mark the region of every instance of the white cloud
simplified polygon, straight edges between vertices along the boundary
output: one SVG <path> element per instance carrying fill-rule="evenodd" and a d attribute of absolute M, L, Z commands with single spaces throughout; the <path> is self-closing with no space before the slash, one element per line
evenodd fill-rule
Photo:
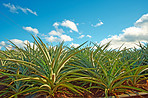
<path fill-rule="evenodd" d="M 67 20 L 66 20 L 62 22 L 61 25 L 62 26 L 68 27 L 69 28 L 73 30 L 74 31 L 78 32 L 78 30 L 76 24 L 74 22 Z"/>
<path fill-rule="evenodd" d="M 55 35 L 60 36 L 61 34 L 61 33 L 54 30 L 53 30 L 47 34 L 51 35 Z"/>
<path fill-rule="evenodd" d="M 37 13 L 32 11 L 31 9 L 27 8 L 25 9 L 27 13 L 27 11 L 37 16 Z"/>
<path fill-rule="evenodd" d="M 60 25 L 60 23 L 56 22 L 53 25 L 55 27 L 56 31 L 55 30 L 52 30 L 52 33 L 55 33 L 55 32 L 58 33 L 58 35 L 61 35 L 62 33 L 64 33 L 63 29 L 60 29 L 58 27 Z M 57 35 L 57 34 L 56 35 Z"/>
<path fill-rule="evenodd" d="M 68 41 L 72 41 L 74 39 L 67 35 L 62 35 L 57 37 L 52 36 L 48 37 L 45 37 L 46 41 L 51 42 L 57 42 L 66 41 L 64 42 Z"/>
<path fill-rule="evenodd" d="M 89 35 L 85 36 L 90 38 L 93 37 Z"/>
<path fill-rule="evenodd" d="M 22 40 L 16 39 L 12 39 L 9 41 L 11 41 L 16 44 L 22 44 L 24 42 Z"/>
<path fill-rule="evenodd" d="M 136 21 L 135 25 L 139 26 L 142 25 L 148 24 L 148 14 L 144 14 L 146 15 L 143 15 L 140 19 Z"/>
<path fill-rule="evenodd" d="M 22 42 L 24 43 L 22 44 L 26 44 L 23 46 L 26 47 L 26 45 L 30 44 L 31 48 L 33 48 L 33 46 L 35 50 L 37 47 L 38 46 L 33 44 L 35 43 L 30 42 L 27 40 L 26 40 Z"/>
<path fill-rule="evenodd" d="M 3 5 L 8 8 L 9 8 L 10 12 L 14 13 L 18 13 L 17 10 L 17 9 L 12 3 L 12 6 L 9 2 L 8 4 L 3 3 Z"/>
<path fill-rule="evenodd" d="M 45 37 L 46 41 L 51 42 L 55 42 L 62 41 L 57 37 L 51 36 L 49 37 Z"/>
<path fill-rule="evenodd" d="M 74 39 L 69 36 L 65 35 L 64 35 L 62 35 L 60 36 L 62 41 L 72 41 Z"/>
<path fill-rule="evenodd" d="M 30 27 L 23 27 L 23 29 L 27 31 L 32 32 L 36 35 L 39 33 L 38 29 Z"/>
<path fill-rule="evenodd" d="M 64 42 L 68 41 L 72 41 L 74 39 L 69 36 L 62 33 L 66 33 L 62 30 L 64 29 L 59 29 L 59 27 L 58 27 L 61 23 L 56 22 L 52 25 L 54 26 L 56 30 L 53 30 L 47 34 L 51 37 L 45 36 L 46 41 L 51 42 L 57 42 L 66 41 Z"/>
<path fill-rule="evenodd" d="M 64 33 L 63 29 L 59 29 L 58 27 L 54 28 L 56 29 L 56 33 L 57 32 L 60 34 Z"/>
<path fill-rule="evenodd" d="M 44 37 L 48 35 L 42 34 L 40 35 Z"/>
<path fill-rule="evenodd" d="M 0 44 L 0 46 L 5 46 L 7 44 L 3 41 L 1 41 Z"/>
<path fill-rule="evenodd" d="M 18 39 L 11 39 L 13 40 L 9 40 L 11 41 L 18 46 L 22 48 L 23 47 L 25 46 L 23 41 Z"/>
<path fill-rule="evenodd" d="M 86 35 L 82 35 L 78 37 L 79 39 L 84 37 Z"/>
<path fill-rule="evenodd" d="M 32 45 L 30 46 L 33 47 L 33 43 L 32 43 L 27 40 L 23 41 L 18 39 L 12 39 L 9 41 L 11 41 L 16 45 L 21 48 L 26 47 L 27 43 L 28 44 Z"/>
<path fill-rule="evenodd" d="M 33 43 L 31 43 L 27 40 L 23 41 L 18 39 L 11 39 L 10 41 L 12 42 L 19 47 L 22 48 L 26 47 L 25 43 L 26 44 L 30 44 L 31 46 L 32 47 L 33 47 Z M 5 47 L 9 50 L 13 50 L 13 48 L 10 42 L 9 41 L 5 42 L 6 41 L 1 41 L 0 44 L 0 49 L 3 47 Z M 36 46 L 35 47 L 36 49 Z"/>
<path fill-rule="evenodd" d="M 103 25 L 103 23 L 100 19 L 99 21 L 100 22 L 94 25 L 92 23 L 91 26 L 96 27 Z"/>
<path fill-rule="evenodd" d="M 29 12 L 37 16 L 37 14 L 34 10 L 34 13 L 31 9 L 27 8 L 23 8 L 19 6 L 15 6 L 15 5 L 9 3 L 7 4 L 3 3 L 4 6 L 10 9 L 10 12 L 14 13 L 18 13 L 18 10 L 20 10 L 26 14 L 28 13 L 26 12 Z"/>
<path fill-rule="evenodd" d="M 133 27 L 126 28 L 123 30 L 122 31 L 123 33 L 118 35 L 114 35 L 109 38 L 107 38 L 101 41 L 102 44 L 106 43 L 110 41 L 111 41 L 111 45 L 110 48 L 119 48 L 124 42 L 124 47 L 131 48 L 135 47 L 137 48 L 139 47 L 135 44 L 138 44 L 139 40 L 141 42 L 148 42 L 148 14 L 143 15 L 140 19 L 137 20 Z"/>
<path fill-rule="evenodd" d="M 0 44 L 0 49 L 5 46 L 6 46 L 6 42 L 5 41 L 1 41 Z"/>
<path fill-rule="evenodd" d="M 27 40 L 26 40 L 22 43 L 26 44 L 31 43 Z"/>
<path fill-rule="evenodd" d="M 57 42 L 63 40 L 59 38 L 62 38 L 59 36 L 62 36 L 64 32 L 63 29 L 59 29 L 59 27 L 58 29 L 59 23 L 56 22 L 52 25 L 54 26 L 56 30 L 53 30 L 47 34 L 51 35 L 49 36 L 51 37 L 47 37 L 44 39 L 46 39 L 50 42 Z M 58 36 L 59 37 L 54 37 L 54 36 Z"/>
<path fill-rule="evenodd" d="M 76 44 L 72 43 L 71 42 L 70 47 L 75 47 L 75 48 L 79 46 L 79 44 Z"/>
<path fill-rule="evenodd" d="M 56 22 L 52 25 L 55 27 L 59 26 L 59 24 L 60 23 Z"/>

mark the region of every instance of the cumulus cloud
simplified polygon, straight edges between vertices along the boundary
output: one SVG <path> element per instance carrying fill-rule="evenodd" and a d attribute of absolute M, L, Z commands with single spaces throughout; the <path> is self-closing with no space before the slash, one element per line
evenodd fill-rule
<path fill-rule="evenodd" d="M 29 32 L 33 32 L 36 36 L 39 32 L 38 29 L 30 27 L 23 27 L 23 29 Z"/>
<path fill-rule="evenodd" d="M 78 37 L 79 39 L 84 37 L 86 35 L 82 35 Z"/>
<path fill-rule="evenodd" d="M 60 35 L 64 33 L 63 29 L 59 29 L 58 27 L 54 28 L 56 29 L 56 32 L 60 34 Z"/>
<path fill-rule="evenodd" d="M 33 47 L 33 43 L 32 43 L 27 40 L 21 41 L 23 40 L 16 39 L 12 39 L 9 41 L 11 41 L 19 47 L 21 48 L 26 47 L 27 43 L 28 44 L 32 45 L 30 46 Z"/>
<path fill-rule="evenodd" d="M 100 19 L 99 21 L 100 22 L 94 25 L 92 24 L 90 25 L 94 27 L 98 27 L 104 24 L 103 23 Z"/>
<path fill-rule="evenodd" d="M 0 46 L 5 46 L 7 44 L 3 41 L 1 41 L 0 44 Z"/>
<path fill-rule="evenodd" d="M 18 10 L 20 10 L 26 14 L 28 13 L 28 12 L 37 16 L 37 13 L 36 12 L 31 10 L 32 9 L 27 8 L 19 7 L 21 6 L 16 6 L 12 4 L 8 3 L 9 4 L 3 3 L 4 6 L 8 8 L 9 8 L 10 12 L 15 13 L 19 13 Z"/>
<path fill-rule="evenodd" d="M 55 27 L 59 26 L 59 24 L 60 23 L 56 22 L 52 25 Z"/>
<path fill-rule="evenodd" d="M 11 39 L 10 41 L 12 42 L 19 47 L 22 48 L 26 47 L 26 44 L 30 44 L 31 46 L 32 47 L 33 47 L 33 43 L 31 43 L 27 40 L 23 41 L 18 39 Z M 5 47 L 9 50 L 13 50 L 13 48 L 10 42 L 8 41 L 1 41 L 0 44 L 0 49 L 3 47 Z M 35 45 L 35 47 L 36 47 L 36 46 Z"/>
<path fill-rule="evenodd" d="M 85 37 L 85 36 L 85 35 L 82 35 L 77 38 L 79 39 Z M 93 36 L 87 35 L 86 34 L 86 38 L 87 37 L 91 38 Z"/>
<path fill-rule="evenodd" d="M 40 35 L 44 37 L 48 35 L 42 34 Z"/>
<path fill-rule="evenodd" d="M 3 41 L 1 41 L 0 44 L 0 49 L 7 44 Z"/>
<path fill-rule="evenodd" d="M 24 47 L 24 42 L 22 40 L 16 39 L 11 39 L 13 40 L 9 40 L 11 41 L 16 44 L 16 45 L 20 47 Z"/>
<path fill-rule="evenodd" d="M 141 18 L 136 21 L 135 25 L 138 26 L 146 26 L 144 25 L 148 24 L 148 14 L 144 14 Z"/>
<path fill-rule="evenodd" d="M 136 47 L 134 48 L 138 48 L 138 46 L 136 45 L 139 41 L 142 42 L 148 42 L 148 14 L 146 14 L 144 15 L 139 19 L 135 22 L 134 26 L 126 28 L 122 30 L 123 33 L 118 35 L 114 35 L 109 38 L 107 38 L 101 41 L 102 44 L 103 42 L 103 44 L 108 42 L 111 41 L 111 46 L 109 47 L 114 49 L 120 47 L 124 42 L 124 47 L 131 48 Z"/>
<path fill-rule="evenodd" d="M 62 35 L 60 36 L 62 41 L 72 41 L 74 39 L 70 37 L 71 36 L 66 35 Z"/>
<path fill-rule="evenodd" d="M 62 26 L 68 27 L 69 28 L 76 32 L 78 32 L 78 31 L 77 27 L 75 23 L 69 20 L 66 20 L 62 22 L 61 25 Z"/>
<path fill-rule="evenodd" d="M 51 35 L 55 35 L 60 36 L 61 34 L 61 33 L 54 30 L 53 30 L 47 34 Z"/>
<path fill-rule="evenodd" d="M 85 36 L 90 38 L 93 37 L 89 35 Z"/>
<path fill-rule="evenodd" d="M 74 47 L 75 48 L 79 46 L 79 44 L 76 44 L 72 43 L 71 42 L 70 47 Z"/>
<path fill-rule="evenodd" d="M 67 35 L 61 35 L 57 37 L 53 36 L 47 37 L 45 37 L 46 41 L 51 42 L 57 42 L 66 41 L 64 42 L 68 41 L 72 41 L 74 39 Z"/>
<path fill-rule="evenodd" d="M 46 41 L 51 42 L 55 42 L 62 41 L 57 37 L 51 36 L 49 37 L 45 37 Z"/>
<path fill-rule="evenodd" d="M 45 40 L 49 42 L 57 42 L 66 41 L 64 42 L 68 41 L 72 41 L 74 39 L 69 36 L 65 34 L 62 33 L 66 33 L 62 30 L 64 29 L 59 28 L 59 25 L 63 25 L 61 23 L 55 22 L 53 25 L 55 28 L 56 29 L 51 31 L 47 34 L 50 36 L 45 36 Z"/>
<path fill-rule="evenodd" d="M 49 35 L 62 35 L 60 34 L 64 33 L 63 29 L 59 29 L 59 27 L 57 27 L 61 24 L 57 22 L 56 22 L 52 25 L 55 27 L 56 31 L 54 30 L 53 29 L 50 33 L 49 31 Z"/>
<path fill-rule="evenodd" d="M 65 20 L 61 22 L 55 22 L 53 25 L 57 31 L 60 30 L 64 30 L 62 29 L 57 29 L 60 27 L 58 26 L 66 27 L 70 28 L 69 32 L 74 32 L 72 31 L 78 32 L 77 25 L 79 25 L 79 23 L 76 23 L 76 24 L 73 22 L 69 20 Z M 65 32 L 63 31 L 59 32 L 61 33 Z"/>

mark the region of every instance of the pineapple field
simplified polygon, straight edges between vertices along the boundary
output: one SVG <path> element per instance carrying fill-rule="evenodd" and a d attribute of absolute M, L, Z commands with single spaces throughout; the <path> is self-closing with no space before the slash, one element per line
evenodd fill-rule
<path fill-rule="evenodd" d="M 49 98 L 55 98 L 60 97 L 64 98 L 71 97 L 75 98 L 78 97 L 92 98 L 99 97 L 104 97 L 108 98 L 109 97 L 114 96 L 118 98 L 120 95 L 124 95 L 135 94 L 139 97 L 142 97 L 141 92 L 148 93 L 148 44 L 145 43 L 144 45 L 139 42 L 139 48 L 129 49 L 125 48 L 121 49 L 122 45 L 117 49 L 109 49 L 110 42 L 103 45 L 99 45 L 95 43 L 91 42 L 85 42 L 79 46 L 75 48 L 76 47 L 67 47 L 62 41 L 60 44 L 53 46 L 44 43 L 39 37 L 32 36 L 34 40 L 34 44 L 27 43 L 23 49 L 19 47 L 10 41 L 13 47 L 13 50 L 0 50 L 0 98 L 32 98 Z"/>

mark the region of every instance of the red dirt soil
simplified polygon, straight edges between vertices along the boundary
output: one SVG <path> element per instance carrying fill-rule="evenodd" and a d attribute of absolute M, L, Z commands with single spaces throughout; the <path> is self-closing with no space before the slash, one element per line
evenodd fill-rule
<path fill-rule="evenodd" d="M 91 92 L 94 94 L 87 93 L 89 92 L 84 92 L 83 94 L 83 98 L 96 98 L 104 96 L 101 90 L 95 89 L 91 89 Z M 69 94 L 57 93 L 55 94 L 55 98 L 59 98 L 57 97 L 62 98 L 60 97 L 65 98 L 80 98 L 82 97 L 77 97 L 79 96 L 65 88 L 63 89 L 63 93 L 65 89 L 68 93 L 69 92 L 73 94 Z M 148 80 L 144 80 L 146 81 L 139 82 L 141 83 L 137 85 L 138 88 L 142 88 L 148 91 Z M 124 98 L 148 98 L 148 94 L 144 95 L 141 96 L 143 97 L 138 96 L 126 97 L 121 97 Z M 6 89 L 6 86 L 0 85 L 0 91 L 2 91 L 5 87 Z M 7 78 L 7 76 L 2 76 L 4 77 L 0 78 L 0 81 L 2 81 L 2 80 Z M 44 95 L 36 97 L 37 98 L 46 98 L 46 96 L 42 96 Z M 21 95 L 19 96 L 17 97 L 19 98 L 25 98 L 25 96 Z M 86 88 L 90 86 L 87 85 L 83 87 L 85 87 Z M 110 96 L 115 96 L 112 94 L 110 94 Z M 4 98 L 5 96 L 1 97 L 0 98 Z M 79 83 L 78 85 L 80 85 Z M 122 92 L 121 94 L 123 94 Z"/>

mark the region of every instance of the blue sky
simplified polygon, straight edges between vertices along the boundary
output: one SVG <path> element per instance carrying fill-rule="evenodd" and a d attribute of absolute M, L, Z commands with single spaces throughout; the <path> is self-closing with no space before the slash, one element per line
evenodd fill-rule
<path fill-rule="evenodd" d="M 144 42 L 148 42 L 148 0 L 41 0 L 0 0 L 0 40 L 0 49 L 3 49 L 3 45 L 4 46 L 8 47 L 8 43 L 6 39 L 8 39 L 12 41 L 21 47 L 27 40 L 31 43 L 33 39 L 30 34 L 31 33 L 38 36 L 44 40 L 44 42 L 56 44 L 64 40 L 66 44 L 71 45 L 77 46 L 81 44 L 87 40 L 104 44 L 111 40 L 112 40 L 111 48 L 115 48 L 119 47 L 124 43 L 126 48 L 134 47 L 138 41 Z"/>

